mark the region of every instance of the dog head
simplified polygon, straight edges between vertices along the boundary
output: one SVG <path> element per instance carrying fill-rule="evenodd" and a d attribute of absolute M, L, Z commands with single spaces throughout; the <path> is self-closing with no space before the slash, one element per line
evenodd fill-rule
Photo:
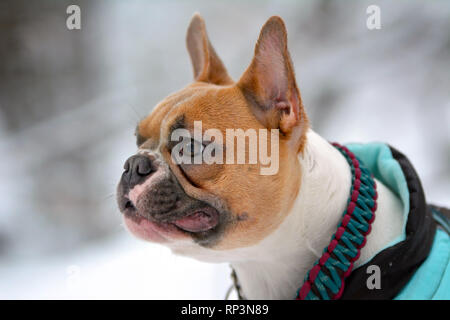
<path fill-rule="evenodd" d="M 144 239 L 165 244 L 177 252 L 195 256 L 197 251 L 206 249 L 218 252 L 255 245 L 277 228 L 287 215 L 300 189 L 300 170 L 298 155 L 304 147 L 308 122 L 302 103 L 287 45 L 287 35 L 284 23 L 279 17 L 271 17 L 262 28 L 251 64 L 236 83 L 232 80 L 208 39 L 203 19 L 198 15 L 194 15 L 187 32 L 187 47 L 193 64 L 194 82 L 183 89 L 165 98 L 154 108 L 153 112 L 139 123 L 136 130 L 138 152 L 127 160 L 118 186 L 117 199 L 127 227 L 135 235 Z"/>

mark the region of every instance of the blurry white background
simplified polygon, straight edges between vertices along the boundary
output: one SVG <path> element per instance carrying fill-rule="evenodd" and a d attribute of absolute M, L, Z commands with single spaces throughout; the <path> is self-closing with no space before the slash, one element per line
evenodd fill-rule
<path fill-rule="evenodd" d="M 446 1 L 311 1 L 117 1 L 41 1 L 7 0 L 0 3 L 0 204 L 0 298 L 79 298 L 222 299 L 230 283 L 228 266 L 207 264 L 172 255 L 165 247 L 140 242 L 125 232 L 115 201 L 114 193 L 124 162 L 135 150 L 134 129 L 139 119 L 149 113 L 158 101 L 192 81 L 191 65 L 185 46 L 185 32 L 192 14 L 198 10 L 205 18 L 211 41 L 233 77 L 237 79 L 250 62 L 260 27 L 272 15 L 280 15 L 286 22 L 289 34 L 289 45 L 304 103 L 315 130 L 329 140 L 342 142 L 386 141 L 409 156 L 422 179 L 428 201 L 449 206 L 450 198 L 450 3 Z M 75 3 L 81 7 L 82 30 L 66 29 L 66 7 Z M 371 3 L 381 7 L 381 30 L 371 30 L 366 27 L 366 9 Z"/>

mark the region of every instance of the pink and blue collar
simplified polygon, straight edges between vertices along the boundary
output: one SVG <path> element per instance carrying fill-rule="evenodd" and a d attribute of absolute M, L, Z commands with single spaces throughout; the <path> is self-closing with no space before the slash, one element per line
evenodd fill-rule
<path fill-rule="evenodd" d="M 299 290 L 296 299 L 299 300 L 330 300 L 339 299 L 343 292 L 345 285 L 345 280 L 350 274 L 353 268 L 354 262 L 359 258 L 361 248 L 365 245 L 367 237 L 371 230 L 371 225 L 375 218 L 375 213 L 377 206 L 376 200 L 377 198 L 376 183 L 371 173 L 355 155 L 347 148 L 336 143 L 332 144 L 343 154 L 349 164 L 352 172 L 352 185 L 347 207 L 343 214 L 343 217 L 335 234 L 332 236 L 330 244 L 325 248 L 321 257 L 315 263 L 308 273 L 303 284 Z"/>

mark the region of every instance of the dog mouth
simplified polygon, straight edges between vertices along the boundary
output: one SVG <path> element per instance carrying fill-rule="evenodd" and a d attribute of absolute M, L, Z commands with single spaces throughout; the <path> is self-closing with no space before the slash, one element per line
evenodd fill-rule
<path fill-rule="evenodd" d="M 156 218 L 141 214 L 131 201 L 127 201 L 124 206 L 124 215 L 126 224 L 132 233 L 141 238 L 152 241 L 161 242 L 170 238 L 177 238 L 188 235 L 193 236 L 200 237 L 214 231 L 220 223 L 220 214 L 216 209 L 208 205 L 186 211 L 182 213 L 171 214 L 167 213 L 162 217 Z"/>
<path fill-rule="evenodd" d="M 214 229 L 218 225 L 219 221 L 219 215 L 216 209 L 210 208 L 203 208 L 187 215 L 172 222 L 175 226 L 184 231 L 193 233 L 204 232 Z"/>
<path fill-rule="evenodd" d="M 128 181 L 122 176 L 118 186 L 117 198 L 119 209 L 123 215 L 126 228 L 136 237 L 152 242 L 164 242 L 173 243 L 179 241 L 193 240 L 196 244 L 207 247 L 213 246 L 220 240 L 225 229 L 229 224 L 229 214 L 222 202 L 212 198 L 210 200 L 194 198 L 187 194 L 177 180 L 172 174 L 165 175 L 157 171 L 143 182 L 130 188 Z"/>

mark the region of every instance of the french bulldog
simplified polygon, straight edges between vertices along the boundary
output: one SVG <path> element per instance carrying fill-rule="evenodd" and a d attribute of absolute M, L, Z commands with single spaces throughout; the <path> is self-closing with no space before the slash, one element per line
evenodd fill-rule
<path fill-rule="evenodd" d="M 302 100 L 288 49 L 286 28 L 282 19 L 274 15 L 262 27 L 249 67 L 236 82 L 231 78 L 208 38 L 204 21 L 200 15 L 194 14 L 187 31 L 187 46 L 193 66 L 194 81 L 181 90 L 166 97 L 137 125 L 136 132 L 138 151 L 126 161 L 117 191 L 117 201 L 127 229 L 137 237 L 167 246 L 175 253 L 210 262 L 229 262 L 237 275 L 243 296 L 248 299 L 293 299 L 308 271 L 328 244 L 346 208 L 352 181 L 349 164 L 338 150 L 312 130 Z M 235 137 L 227 136 L 227 129 L 255 130 L 268 130 L 268 134 L 258 136 L 277 157 L 278 165 L 274 174 L 260 174 L 269 165 L 260 160 L 248 161 L 252 146 L 246 149 L 244 163 L 174 161 L 174 153 L 191 152 L 188 157 L 204 152 L 212 142 L 218 145 L 220 139 L 197 141 L 193 132 L 195 123 L 201 122 L 202 134 L 209 129 L 222 134 L 224 144 Z M 376 180 L 378 197 L 375 222 L 355 266 L 355 268 L 381 250 L 402 233 L 403 217 L 403 205 L 399 198 L 380 181 Z M 176 130 L 190 133 L 192 138 L 172 139 Z M 277 147 L 272 144 L 274 134 L 277 139 Z M 224 153 L 234 146 L 223 146 Z"/>

